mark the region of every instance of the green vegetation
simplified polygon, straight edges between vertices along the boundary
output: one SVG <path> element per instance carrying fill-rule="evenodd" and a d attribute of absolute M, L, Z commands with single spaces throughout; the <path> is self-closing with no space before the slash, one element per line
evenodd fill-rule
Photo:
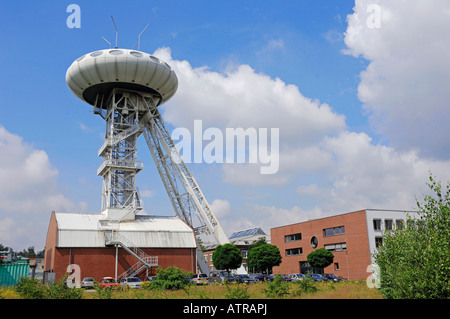
<path fill-rule="evenodd" d="M 386 232 L 383 237 L 383 245 L 379 247 L 378 252 L 375 256 L 376 262 L 379 267 L 380 277 L 380 290 L 385 298 L 406 298 L 410 299 L 417 298 L 450 298 L 450 184 L 443 190 L 440 183 L 430 176 L 428 185 L 433 195 L 426 195 L 422 203 L 416 201 L 420 211 L 419 218 L 414 219 L 410 217 L 405 227 Z"/>
<path fill-rule="evenodd" d="M 184 271 L 177 267 L 172 266 L 165 269 L 158 267 L 157 272 L 157 279 L 152 282 L 149 285 L 145 285 L 150 289 L 174 290 L 181 289 L 185 289 L 190 283 L 189 274 L 184 272 Z"/>
<path fill-rule="evenodd" d="M 316 268 L 322 269 L 328 266 L 333 263 L 334 257 L 333 253 L 330 251 L 324 248 L 320 248 L 312 252 L 307 256 L 307 260 L 311 267 Z"/>
<path fill-rule="evenodd" d="M 288 282 L 278 281 L 274 283 L 266 282 L 262 282 L 251 284 L 217 284 L 196 286 L 192 285 L 185 289 L 175 289 L 171 290 L 157 289 L 103 289 L 99 292 L 93 289 L 87 290 L 76 288 L 72 289 L 66 288 L 72 291 L 74 295 L 69 295 L 64 293 L 59 296 L 67 299 L 74 297 L 85 299 L 195 299 L 272 299 L 276 298 L 293 299 L 381 299 L 382 296 L 378 289 L 369 289 L 365 281 L 357 282 L 322 283 L 312 282 L 308 283 L 316 289 L 298 292 L 303 281 L 295 282 Z M 48 300 L 49 296 L 45 294 L 33 293 L 26 295 L 23 292 L 19 293 L 17 289 L 9 288 L 0 288 L 0 299 L 31 299 L 35 298 Z M 37 283 L 29 281 L 30 286 L 28 287 L 31 291 L 44 287 Z M 149 282 L 149 287 L 153 284 Z"/>
<path fill-rule="evenodd" d="M 254 272 L 258 272 L 271 273 L 272 267 L 280 265 L 282 258 L 279 250 L 277 246 L 265 243 L 264 244 L 254 247 L 249 250 L 247 261 L 248 269 L 252 269 Z"/>
<path fill-rule="evenodd" d="M 19 295 L 21 297 L 25 299 L 81 299 L 83 296 L 83 291 L 80 289 L 72 289 L 66 286 L 64 282 L 66 278 L 62 278 L 59 282 L 57 282 L 47 285 L 43 285 L 36 280 L 28 277 L 22 277 L 19 281 L 15 290 Z"/>
<path fill-rule="evenodd" d="M 240 249 L 236 245 L 230 244 L 225 244 L 223 245 L 218 245 L 215 250 L 212 257 L 214 266 L 216 269 L 227 270 L 228 274 L 230 274 L 231 269 L 236 269 L 240 267 L 242 263 L 242 257 Z"/>

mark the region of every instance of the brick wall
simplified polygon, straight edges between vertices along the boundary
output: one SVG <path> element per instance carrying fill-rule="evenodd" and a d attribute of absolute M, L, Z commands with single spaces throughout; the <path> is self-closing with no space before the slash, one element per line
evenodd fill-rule
<path fill-rule="evenodd" d="M 323 248 L 328 244 L 346 243 L 346 250 L 338 251 L 334 251 L 334 260 L 332 264 L 324 269 L 324 273 L 332 273 L 353 280 L 365 280 L 369 274 L 365 271 L 370 263 L 370 256 L 365 213 L 364 210 L 355 212 L 284 226 L 271 229 L 271 242 L 279 248 L 283 259 L 280 266 L 274 267 L 273 272 L 280 274 L 300 273 L 300 261 L 307 261 L 307 255 L 318 248 Z M 332 236 L 324 236 L 324 229 L 337 227 L 340 226 L 345 226 L 345 234 L 341 234 Z M 297 241 L 285 242 L 285 235 L 301 233 L 302 239 Z M 286 249 L 302 248 L 302 255 L 286 256 Z M 315 249 L 311 245 L 311 239 L 314 235 L 318 239 L 318 244 Z"/>

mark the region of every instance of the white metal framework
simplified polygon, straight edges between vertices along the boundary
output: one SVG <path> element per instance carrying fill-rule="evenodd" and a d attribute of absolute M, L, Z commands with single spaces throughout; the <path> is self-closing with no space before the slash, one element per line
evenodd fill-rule
<path fill-rule="evenodd" d="M 99 175 L 103 177 L 102 206 L 104 211 L 110 208 L 120 208 L 124 209 L 122 216 L 127 216 L 131 211 L 135 211 L 141 208 L 140 202 L 135 180 L 136 175 L 142 168 L 141 162 L 136 161 L 136 141 L 138 136 L 143 133 L 176 215 L 192 227 L 197 235 L 212 234 L 219 244 L 229 243 L 228 239 L 201 190 L 175 146 L 157 108 L 158 97 L 153 94 L 122 89 L 114 89 L 107 100 L 105 105 L 97 105 L 100 114 L 106 121 L 106 139 L 99 151 L 99 155 L 105 158 L 98 171 Z M 197 258 L 201 271 L 207 271 L 203 262 L 200 249 Z"/>
<path fill-rule="evenodd" d="M 108 50 L 101 50 L 86 54 L 74 61 L 66 73 L 66 81 L 72 92 L 80 99 L 94 106 L 94 113 L 102 116 L 106 123 L 106 132 L 105 141 L 97 154 L 105 159 L 98 169 L 98 175 L 103 176 L 102 199 L 102 211 L 109 221 L 107 228 L 111 230 L 111 223 L 119 224 L 122 220 L 133 219 L 136 211 L 142 208 L 141 202 L 136 184 L 136 175 L 143 167 L 142 162 L 138 161 L 136 145 L 138 136 L 143 134 L 176 214 L 180 218 L 193 228 L 196 235 L 211 234 L 219 244 L 229 243 L 228 239 L 208 203 L 200 188 L 177 150 L 163 121 L 157 107 L 169 99 L 175 94 L 178 84 L 176 74 L 168 64 L 156 57 L 143 52 L 116 48 Z M 197 252 L 197 261 L 202 272 L 208 272 L 199 246 Z"/>

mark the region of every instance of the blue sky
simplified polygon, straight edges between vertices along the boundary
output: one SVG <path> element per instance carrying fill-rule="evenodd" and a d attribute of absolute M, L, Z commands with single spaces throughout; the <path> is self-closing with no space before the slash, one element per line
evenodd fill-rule
<path fill-rule="evenodd" d="M 150 22 L 150 27 L 141 38 L 141 51 L 158 54 L 174 67 L 181 81 L 194 73 L 198 82 L 180 84 L 179 93 L 161 109 L 170 129 L 191 125 L 194 119 L 203 119 L 206 125 L 223 128 L 235 121 L 243 126 L 280 127 L 282 160 L 279 175 L 265 178 L 255 177 L 246 168 L 222 165 L 194 164 L 190 166 L 204 193 L 217 212 L 227 234 L 247 227 L 260 226 L 267 232 L 273 227 L 312 218 L 364 208 L 414 209 L 414 197 L 423 194 L 426 175 L 431 171 L 446 180 L 449 164 L 445 124 L 448 93 L 440 87 L 448 77 L 448 62 L 433 50 L 434 46 L 446 46 L 446 2 L 434 0 L 421 7 L 421 1 L 304 1 L 75 1 L 17 1 L 4 3 L 0 12 L 1 73 L 0 80 L 0 165 L 0 201 L 0 224 L 4 230 L 0 242 L 19 250 L 33 245 L 39 250 L 43 248 L 51 210 L 74 212 L 100 212 L 101 178 L 95 175 L 101 159 L 96 156 L 104 133 L 104 120 L 92 114 L 91 108 L 73 95 L 65 84 L 65 72 L 72 62 L 82 54 L 109 47 L 101 36 L 114 43 L 115 32 L 109 16 L 113 15 L 119 30 L 119 47 L 130 48 L 136 44 L 138 34 Z M 229 114 L 224 112 L 228 104 L 209 105 L 196 94 L 205 89 L 212 96 L 227 98 L 222 88 L 231 77 L 243 80 L 246 96 L 250 101 L 265 96 L 266 91 L 258 92 L 256 83 L 274 85 L 279 78 L 286 93 L 281 93 L 273 103 L 240 107 L 253 111 L 254 116 L 248 120 L 231 105 Z M 144 163 L 144 170 L 138 176 L 139 190 L 145 194 L 145 209 L 152 214 L 171 214 L 171 206 L 142 137 L 137 155 Z M 381 27 L 374 30 L 365 25 L 370 3 L 378 4 L 382 14 Z M 81 28 L 68 28 L 66 7 L 73 2 L 81 7 Z M 311 111 L 311 121 L 290 114 L 290 102 Z M 200 86 L 205 77 L 213 75 L 217 81 L 211 88 Z M 291 86 L 298 102 L 284 101 Z M 259 113 L 274 111 L 272 123 Z M 25 174 L 21 164 L 28 165 L 32 174 Z M 429 112 L 422 114 L 426 101 L 430 101 Z M 438 83 L 432 88 L 419 84 Z M 435 64 L 441 60 L 441 74 Z M 302 128 L 312 126 L 306 134 Z"/>

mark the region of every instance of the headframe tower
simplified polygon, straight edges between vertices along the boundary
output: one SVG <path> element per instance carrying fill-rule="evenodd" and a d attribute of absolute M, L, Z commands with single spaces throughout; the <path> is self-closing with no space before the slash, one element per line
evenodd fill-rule
<path fill-rule="evenodd" d="M 201 190 L 175 146 L 157 107 L 170 99 L 177 92 L 178 80 L 174 71 L 167 63 L 152 55 L 141 51 L 117 48 L 110 48 L 85 54 L 74 61 L 66 72 L 66 81 L 71 91 L 81 100 L 93 106 L 93 113 L 103 117 L 106 125 L 105 139 L 97 154 L 104 159 L 96 173 L 103 178 L 102 191 L 102 213 L 107 219 L 119 222 L 134 219 L 135 214 L 142 208 L 141 201 L 136 183 L 136 176 L 143 168 L 143 163 L 137 160 L 137 140 L 139 135 L 143 135 L 153 158 L 176 215 L 192 227 L 197 235 L 212 234 L 219 245 L 229 243 L 228 239 Z M 208 271 L 199 247 L 197 253 L 197 262 L 202 273 Z"/>

